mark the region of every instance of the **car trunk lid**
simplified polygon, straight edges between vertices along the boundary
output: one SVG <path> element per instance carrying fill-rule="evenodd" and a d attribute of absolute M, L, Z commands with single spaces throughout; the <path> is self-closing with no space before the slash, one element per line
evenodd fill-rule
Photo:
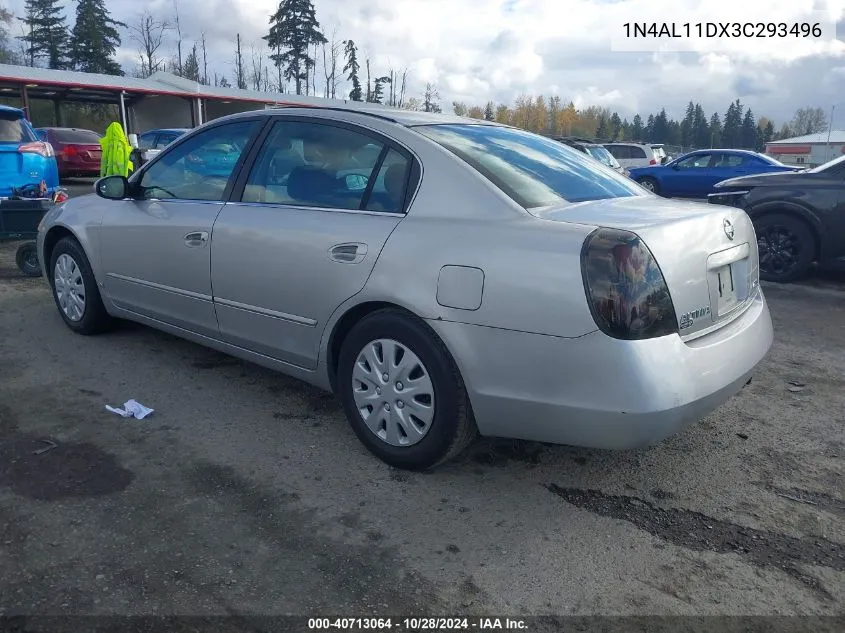
<path fill-rule="evenodd" d="M 694 202 L 669 200 L 652 196 L 637 196 L 603 200 L 582 202 L 561 206 L 529 210 L 536 216 L 545 220 L 583 224 L 625 230 L 635 233 L 645 242 L 660 267 L 674 304 L 681 336 L 688 340 L 707 333 L 732 321 L 751 300 L 759 284 L 757 245 L 753 225 L 743 210 Z"/>

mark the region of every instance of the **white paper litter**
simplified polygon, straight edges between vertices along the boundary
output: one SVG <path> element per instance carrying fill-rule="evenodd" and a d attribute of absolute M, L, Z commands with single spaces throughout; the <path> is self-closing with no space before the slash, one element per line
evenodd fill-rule
<path fill-rule="evenodd" d="M 122 409 L 106 405 L 105 408 L 109 411 L 117 414 L 124 418 L 133 417 L 140 420 L 146 417 L 154 412 L 154 409 L 148 408 L 134 400 L 133 398 L 125 402 Z"/>

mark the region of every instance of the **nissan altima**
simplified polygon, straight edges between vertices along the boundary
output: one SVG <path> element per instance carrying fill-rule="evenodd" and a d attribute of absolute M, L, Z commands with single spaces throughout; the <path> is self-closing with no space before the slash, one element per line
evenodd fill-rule
<path fill-rule="evenodd" d="M 613 449 L 651 445 L 709 414 L 742 389 L 772 345 L 772 321 L 759 283 L 757 242 L 751 221 L 741 209 L 663 199 L 589 157 L 554 140 L 495 123 L 409 111 L 347 108 L 286 108 L 240 114 L 215 120 L 184 135 L 127 179 L 116 175 L 97 181 L 94 194 L 73 199 L 48 212 L 39 228 L 38 253 L 62 320 L 80 335 L 102 332 L 117 318 L 136 321 L 282 372 L 337 394 L 355 434 L 373 454 L 397 468 L 430 468 L 458 454 L 478 434 Z M 213 170 L 204 161 L 214 150 Z"/>

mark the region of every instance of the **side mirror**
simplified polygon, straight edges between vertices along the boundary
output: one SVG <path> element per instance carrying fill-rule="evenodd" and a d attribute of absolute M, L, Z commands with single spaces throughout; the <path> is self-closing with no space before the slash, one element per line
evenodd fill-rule
<path fill-rule="evenodd" d="M 357 191 L 362 190 L 366 188 L 368 183 L 368 177 L 363 175 L 357 174 L 348 174 L 345 179 L 346 187 L 351 191 Z"/>
<path fill-rule="evenodd" d="M 128 137 L 128 141 L 130 145 L 133 149 L 138 149 L 139 146 L 137 134 L 129 134 Z"/>
<path fill-rule="evenodd" d="M 122 200 L 129 196 L 129 185 L 128 181 L 125 177 L 118 175 L 103 177 L 95 183 L 95 192 L 102 198 L 113 200 Z"/>

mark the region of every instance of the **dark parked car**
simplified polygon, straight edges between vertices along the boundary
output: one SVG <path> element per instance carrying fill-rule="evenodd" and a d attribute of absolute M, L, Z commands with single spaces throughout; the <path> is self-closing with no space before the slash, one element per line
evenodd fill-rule
<path fill-rule="evenodd" d="M 631 168 L 631 177 L 648 190 L 667 197 L 675 196 L 680 197 L 703 198 L 714 191 L 714 187 L 718 182 L 740 176 L 781 171 L 795 171 L 800 168 L 787 166 L 765 155 L 750 151 L 729 149 L 713 150 L 695 150 L 683 155 L 663 165 Z"/>
<path fill-rule="evenodd" d="M 51 127 L 49 128 L 39 128 L 37 132 L 40 139 L 51 144 L 55 151 L 58 168 L 60 177 L 74 177 L 99 176 L 102 150 L 99 142 L 101 135 L 91 130 L 75 128 Z"/>
<path fill-rule="evenodd" d="M 752 219 L 757 234 L 761 279 L 786 283 L 805 276 L 813 263 L 841 266 L 845 255 L 845 155 L 818 167 L 804 171 L 761 174 L 730 179 L 716 184 L 715 191 L 708 198 L 710 202 L 744 209 Z"/>

